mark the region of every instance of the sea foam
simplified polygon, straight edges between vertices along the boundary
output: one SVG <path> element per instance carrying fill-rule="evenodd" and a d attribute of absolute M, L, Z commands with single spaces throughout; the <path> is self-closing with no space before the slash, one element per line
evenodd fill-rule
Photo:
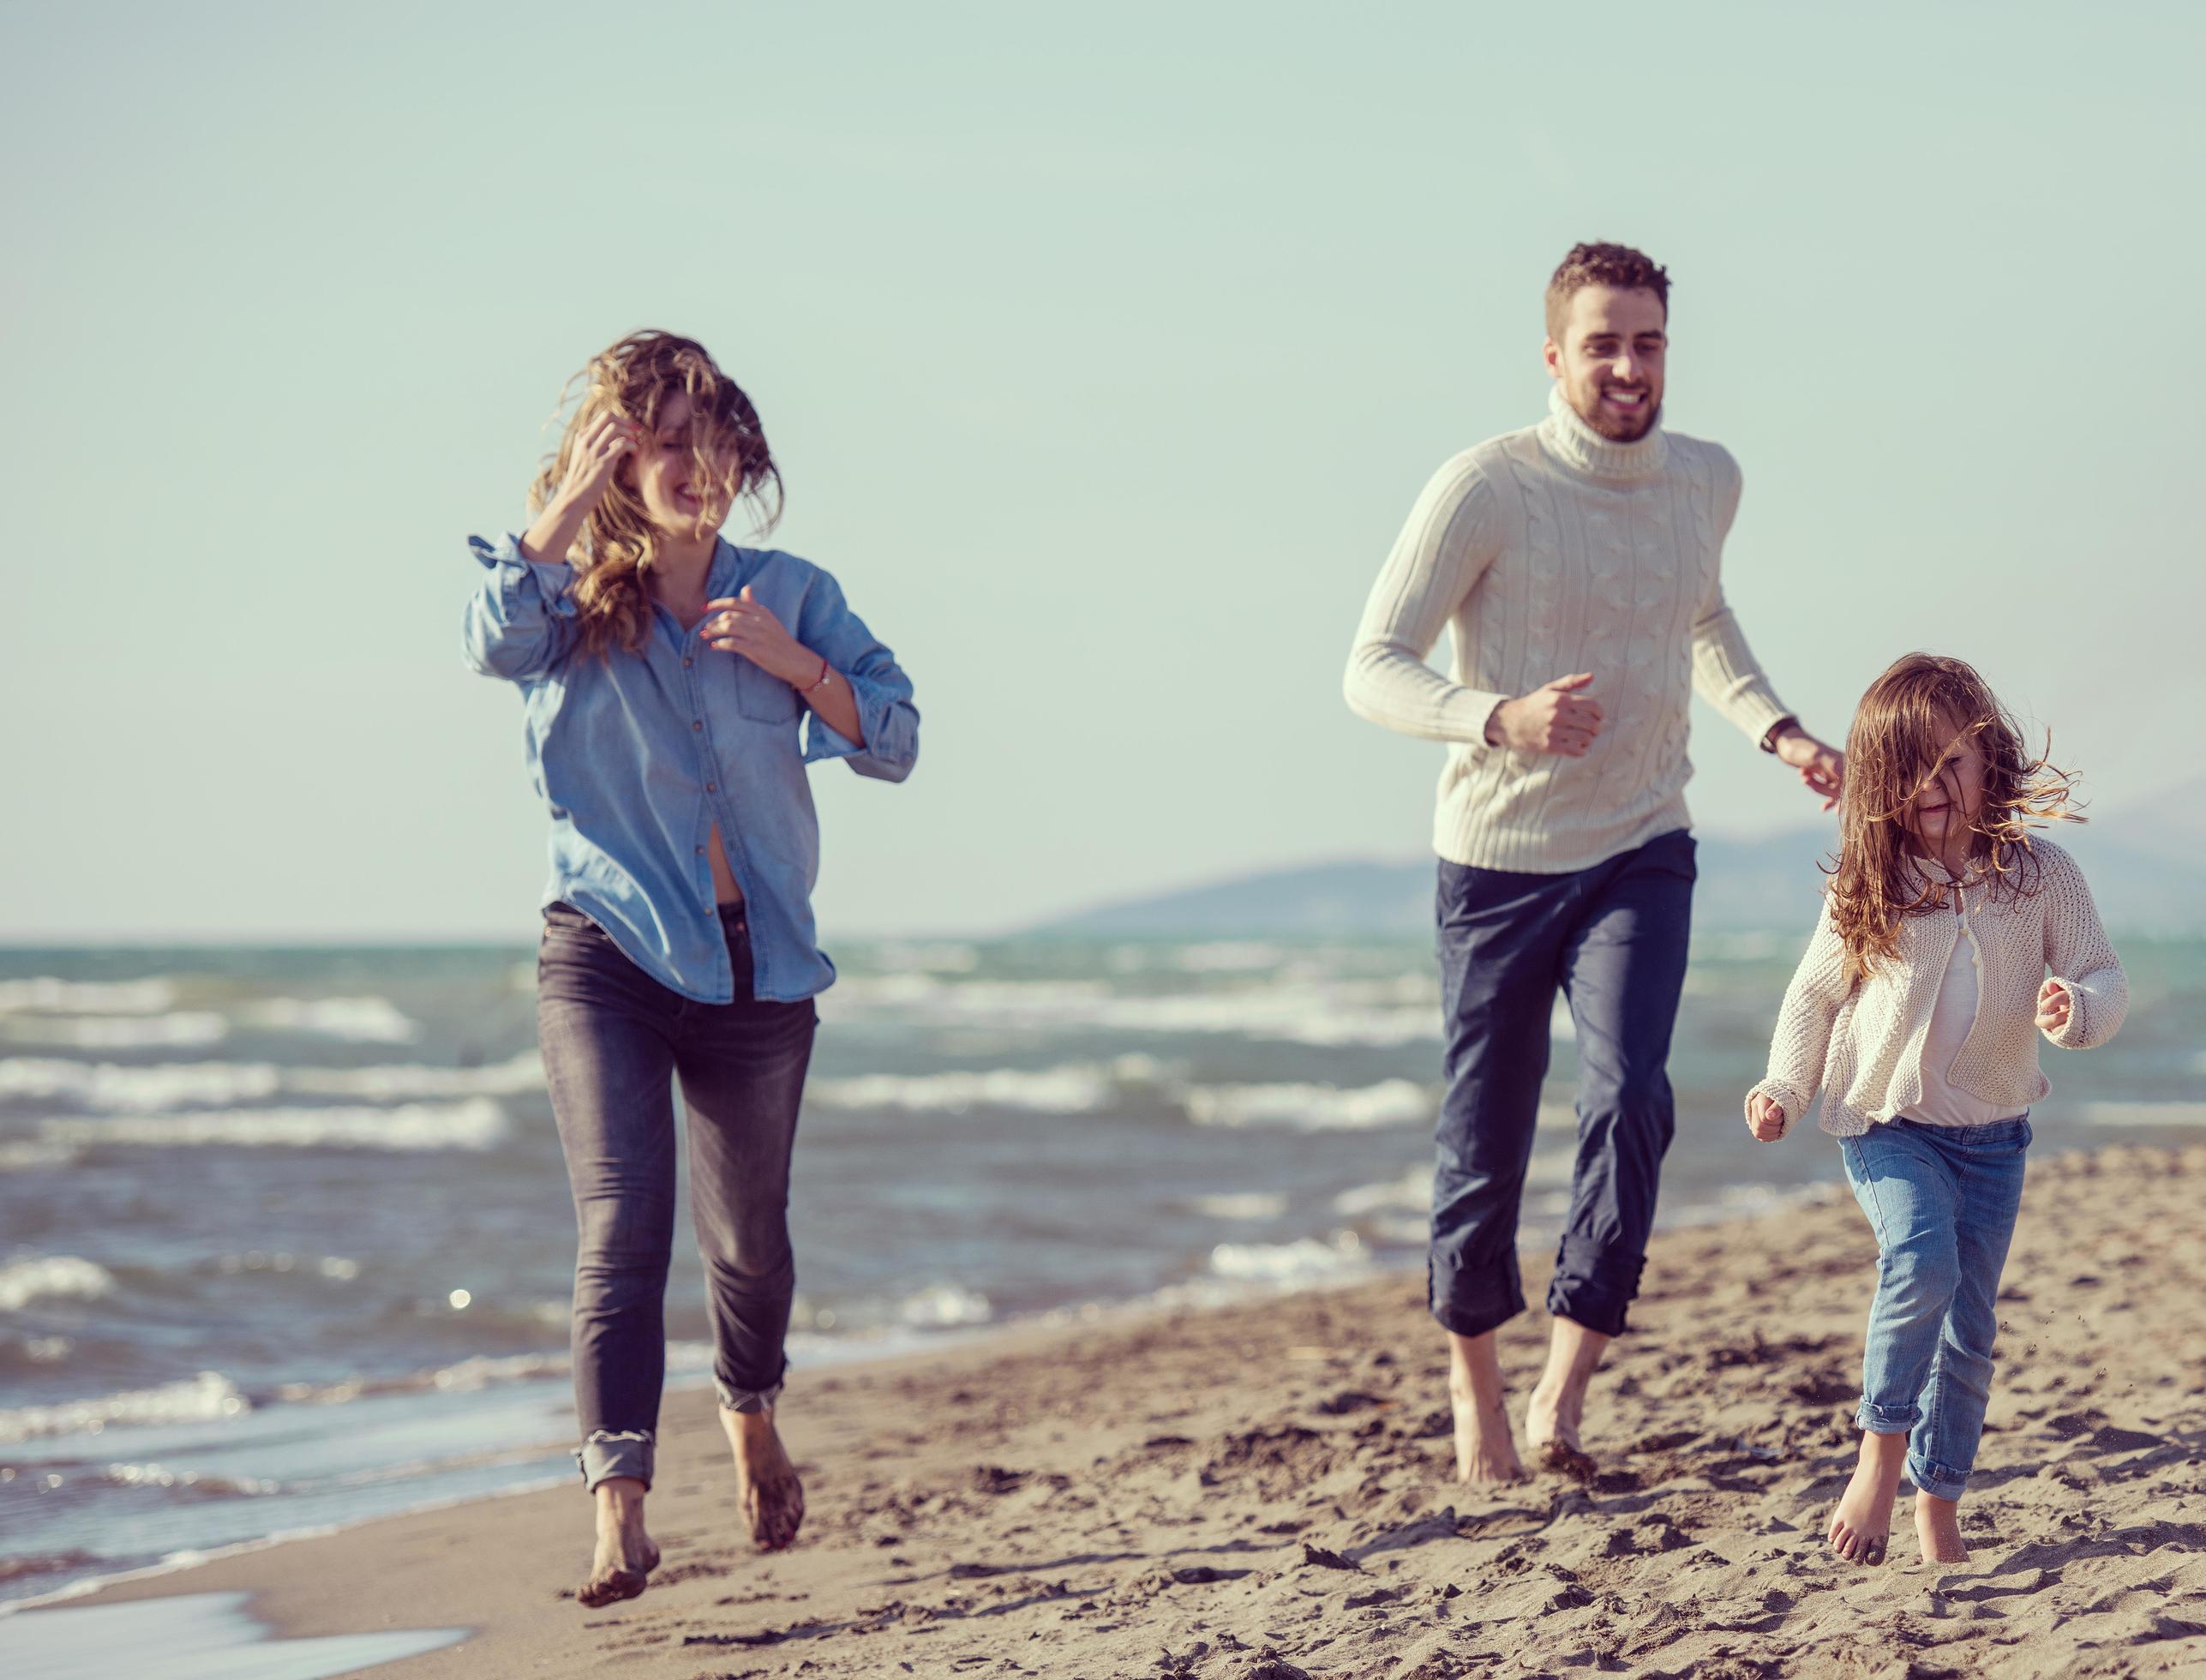
<path fill-rule="evenodd" d="M 103 1014 L 141 1015 L 162 1013 L 172 1008 L 177 996 L 174 983 L 159 978 L 122 982 L 71 981 L 49 976 L 0 981 L 0 1012 L 35 1011 L 83 1015 Z"/>
<path fill-rule="evenodd" d="M 448 1068 L 406 1064 L 378 1065 L 356 1068 L 280 1067 L 270 1063 L 179 1062 L 143 1066 L 37 1058 L 0 1059 L 0 1101 L 61 1102 L 80 1108 L 113 1113 L 155 1113 L 177 1109 L 236 1106 L 285 1095 L 357 1098 L 387 1101 L 518 1094 L 543 1088 L 542 1059 L 531 1052 L 497 1064 L 476 1068 Z"/>
<path fill-rule="evenodd" d="M 312 999 L 274 998 L 241 1007 L 237 1014 L 241 1023 L 273 1029 L 306 1033 L 362 1042 L 409 1042 L 420 1036 L 420 1027 L 385 999 L 372 996 Z"/>
<path fill-rule="evenodd" d="M 806 1093 L 807 1101 L 839 1108 L 896 1108 L 921 1113 L 961 1112 L 981 1107 L 1047 1113 L 1089 1113 L 1110 1105 L 1121 1082 L 1141 1082 L 1155 1078 L 1156 1065 L 1145 1058 L 1126 1057 L 1110 1064 L 1076 1064 L 1040 1070 L 950 1071 L 914 1075 L 878 1074 L 812 1081 Z"/>
<path fill-rule="evenodd" d="M 1328 1085 L 1286 1083 L 1190 1087 L 1182 1097 L 1190 1119 L 1198 1125 L 1227 1127 L 1274 1126 L 1299 1131 L 1360 1130 L 1426 1122 L 1434 1112 L 1434 1101 L 1425 1089 L 1406 1079 L 1395 1078 L 1363 1088 L 1341 1089 Z"/>
<path fill-rule="evenodd" d="M 31 1013 L 0 1017 L 7 1036 L 15 1041 L 81 1049 L 117 1050 L 198 1047 L 219 1043 L 229 1035 L 230 1023 L 223 1015 L 205 1010 L 147 1015 L 52 1016 Z"/>
<path fill-rule="evenodd" d="M 239 1415 L 252 1409 L 249 1401 L 229 1379 L 213 1371 L 202 1371 L 195 1377 L 149 1389 L 131 1390 L 85 1400 L 0 1411 L 0 1442 L 15 1442 L 48 1435 L 82 1433 L 113 1425 L 172 1424 L 212 1420 Z"/>
<path fill-rule="evenodd" d="M 1280 1244 L 1219 1244 L 1211 1251 L 1210 1270 L 1219 1277 L 1238 1281 L 1293 1286 L 1334 1280 L 1369 1269 L 1372 1257 L 1354 1232 L 1340 1231 L 1328 1239 L 1306 1238 Z"/>
<path fill-rule="evenodd" d="M 72 1145 L 173 1147 L 209 1146 L 388 1149 L 404 1151 L 489 1150 L 502 1141 L 507 1130 L 504 1111 L 494 1099 L 479 1097 L 453 1104 L 409 1104 L 388 1107 L 222 1109 L 112 1118 L 53 1119 L 43 1123 L 41 1132 L 48 1142 Z"/>
<path fill-rule="evenodd" d="M 69 1256 L 24 1258 L 0 1267 L 0 1311 L 18 1311 L 39 1299 L 96 1299 L 111 1293 L 115 1285 L 114 1277 L 106 1269 L 89 1260 Z"/>

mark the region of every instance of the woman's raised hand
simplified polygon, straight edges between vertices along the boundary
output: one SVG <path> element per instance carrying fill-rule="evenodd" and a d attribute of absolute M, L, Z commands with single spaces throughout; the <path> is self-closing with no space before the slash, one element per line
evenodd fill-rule
<path fill-rule="evenodd" d="M 1747 1125 L 1758 1141 L 1777 1141 L 1785 1135 L 1789 1122 L 1783 1108 L 1766 1095 L 1758 1092 L 1747 1097 Z"/>
<path fill-rule="evenodd" d="M 639 429 L 632 422 L 609 411 L 602 416 L 578 438 L 568 460 L 566 471 L 554 499 L 585 512 L 596 505 L 610 484 L 620 458 L 634 450 L 640 435 Z"/>
<path fill-rule="evenodd" d="M 569 558 L 591 512 L 603 497 L 620 459 L 636 447 L 641 431 L 633 423 L 609 411 L 601 416 L 575 440 L 560 485 L 545 503 L 521 543 L 523 555 L 532 561 L 559 561 Z"/>

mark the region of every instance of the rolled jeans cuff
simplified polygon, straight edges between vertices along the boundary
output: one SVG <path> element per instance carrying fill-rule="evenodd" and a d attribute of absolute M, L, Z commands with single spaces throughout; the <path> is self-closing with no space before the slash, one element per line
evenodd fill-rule
<path fill-rule="evenodd" d="M 1432 1317 L 1442 1327 L 1456 1335 L 1471 1338 L 1489 1333 L 1524 1311 L 1526 1304 L 1513 1266 L 1476 1276 L 1466 1268 L 1457 1268 L 1436 1254 L 1429 1258 L 1428 1273 L 1429 1306 Z"/>
<path fill-rule="evenodd" d="M 1908 1474 L 1918 1491 L 1947 1501 L 1957 1501 L 1966 1491 L 1969 1473 L 1910 1452 L 1907 1461 Z"/>
<path fill-rule="evenodd" d="M 573 1454 L 587 1491 L 594 1491 L 600 1484 L 610 1479 L 628 1478 L 642 1481 L 647 1491 L 653 1481 L 655 1467 L 655 1438 L 651 1431 L 599 1431 L 592 1432 Z"/>
<path fill-rule="evenodd" d="M 763 1389 L 748 1389 L 734 1388 L 716 1375 L 714 1384 L 722 1408 L 740 1413 L 754 1413 L 771 1410 L 785 1386 L 781 1380 Z"/>
<path fill-rule="evenodd" d="M 1903 1407 L 1888 1407 L 1877 1405 L 1865 1397 L 1858 1406 L 1855 1422 L 1858 1427 L 1868 1432 L 1882 1435 L 1910 1435 L 1921 1418 L 1919 1407 L 1912 1405 Z"/>
<path fill-rule="evenodd" d="M 1547 1303 L 1550 1316 L 1566 1317 L 1598 1334 L 1614 1337 L 1626 1331 L 1628 1310 L 1637 1295 L 1645 1263 L 1644 1255 L 1610 1248 L 1584 1238 L 1566 1234 L 1561 1242 L 1557 1265 L 1548 1290 Z"/>

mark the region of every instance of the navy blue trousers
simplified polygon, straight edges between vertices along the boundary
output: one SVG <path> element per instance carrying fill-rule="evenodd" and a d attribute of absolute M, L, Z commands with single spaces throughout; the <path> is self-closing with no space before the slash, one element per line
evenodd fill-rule
<path fill-rule="evenodd" d="M 1440 861 L 1436 909 L 1444 1017 L 1446 1094 L 1438 1123 L 1429 1275 L 1430 1310 L 1446 1329 L 1470 1336 L 1493 1329 L 1524 1309 L 1516 1243 L 1519 1211 L 1550 1051 L 1550 1019 L 1558 988 L 1569 1001 L 1580 1064 L 1577 1139 L 1571 1206 L 1546 1304 L 1550 1312 L 1606 1335 L 1620 1333 L 1636 1293 L 1654 1212 L 1660 1165 L 1674 1131 L 1674 1102 L 1665 1066 L 1686 968 L 1696 845 L 1679 829 L 1583 871 L 1556 875 L 1485 869 Z"/>

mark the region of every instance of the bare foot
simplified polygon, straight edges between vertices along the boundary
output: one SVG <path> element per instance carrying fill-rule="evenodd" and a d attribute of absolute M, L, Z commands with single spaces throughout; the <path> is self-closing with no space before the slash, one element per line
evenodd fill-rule
<path fill-rule="evenodd" d="M 1586 1391 L 1611 1337 L 1559 1313 L 1553 1318 L 1547 1364 L 1528 1401 L 1525 1423 L 1526 1440 L 1538 1468 L 1583 1483 L 1590 1483 L 1598 1473 L 1598 1462 L 1584 1450 L 1580 1433 Z"/>
<path fill-rule="evenodd" d="M 1505 1401 L 1498 1395 L 1484 1405 L 1466 1388 L 1451 1380 L 1450 1396 L 1456 1458 L 1456 1481 L 1466 1484 L 1502 1485 L 1528 1479 L 1511 1436 Z"/>
<path fill-rule="evenodd" d="M 801 1483 L 777 1436 L 771 1411 L 739 1413 L 722 1407 L 719 1414 L 733 1449 L 741 1500 L 753 1543 L 762 1551 L 776 1551 L 787 1548 L 795 1539 L 806 1509 Z"/>
<path fill-rule="evenodd" d="M 1908 1438 L 1905 1435 L 1882 1435 L 1864 1431 L 1857 1467 L 1831 1520 L 1827 1538 L 1831 1549 L 1845 1560 L 1873 1566 L 1885 1561 L 1892 1508 L 1904 1466 Z"/>
<path fill-rule="evenodd" d="M 644 1529 L 643 1483 L 631 1479 L 615 1478 L 601 1484 L 597 1489 L 596 1547 L 590 1575 L 574 1596 L 584 1607 L 593 1608 L 637 1597 L 645 1590 L 650 1572 L 658 1565 L 661 1553 Z"/>
<path fill-rule="evenodd" d="M 1598 1462 L 1583 1450 L 1580 1436 L 1584 1398 L 1583 1388 L 1551 1387 L 1545 1377 L 1529 1397 L 1526 1421 L 1526 1437 L 1539 1468 L 1586 1483 L 1598 1474 Z"/>
<path fill-rule="evenodd" d="M 1957 1502 L 1917 1491 L 1914 1517 L 1924 1561 L 1944 1563 L 1960 1563 L 1970 1561 L 1970 1554 L 1958 1530 Z"/>

